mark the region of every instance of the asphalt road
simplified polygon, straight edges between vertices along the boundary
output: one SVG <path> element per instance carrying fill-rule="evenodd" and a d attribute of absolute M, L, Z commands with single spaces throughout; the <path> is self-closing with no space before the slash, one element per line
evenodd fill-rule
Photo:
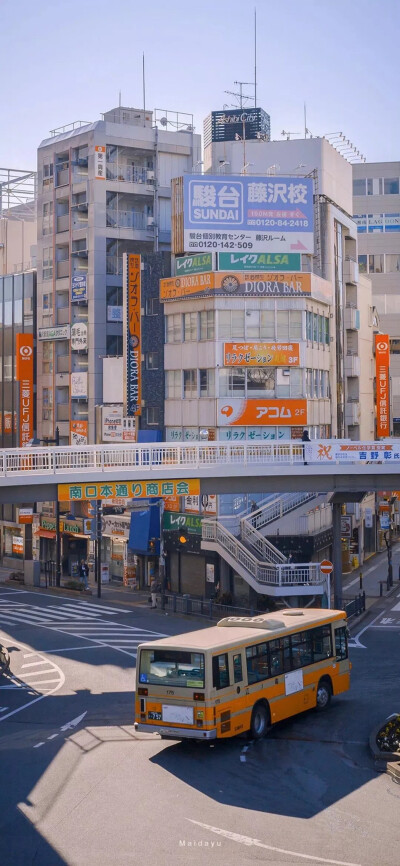
<path fill-rule="evenodd" d="M 133 726 L 134 655 L 138 643 L 152 636 L 180 632 L 199 627 L 198 623 L 139 608 L 129 610 L 104 602 L 76 600 L 0 587 L 0 640 L 11 649 L 11 676 L 0 679 L 0 863 L 4 866 L 148 866 L 155 864 L 210 864 L 242 866 L 249 864 L 342 864 L 346 866 L 396 866 L 400 861 L 400 788 L 385 774 L 376 774 L 367 747 L 369 731 L 392 711 L 400 709 L 400 587 L 390 599 L 381 599 L 366 620 L 352 628 L 351 654 L 353 669 L 351 692 L 334 700 L 326 714 L 305 713 L 277 726 L 268 738 L 256 744 L 239 738 L 214 744 L 168 743 L 153 735 L 136 735 Z"/>

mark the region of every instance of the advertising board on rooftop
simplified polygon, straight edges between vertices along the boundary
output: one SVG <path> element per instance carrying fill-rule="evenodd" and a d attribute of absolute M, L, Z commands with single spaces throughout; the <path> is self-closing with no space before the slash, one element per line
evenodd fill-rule
<path fill-rule="evenodd" d="M 184 180 L 184 247 L 186 253 L 218 251 L 240 251 L 314 254 L 313 224 L 313 182 L 311 178 L 295 177 L 276 177 L 233 175 L 185 175 Z"/>

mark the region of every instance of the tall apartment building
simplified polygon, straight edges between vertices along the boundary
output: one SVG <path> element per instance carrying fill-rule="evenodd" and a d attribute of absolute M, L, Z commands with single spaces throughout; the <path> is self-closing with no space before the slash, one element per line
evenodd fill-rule
<path fill-rule="evenodd" d="M 358 261 L 360 273 L 368 274 L 372 287 L 373 302 L 378 312 L 381 332 L 390 336 L 391 413 L 390 433 L 400 437 L 400 162 L 353 164 L 353 211 L 358 233 Z"/>
<path fill-rule="evenodd" d="M 122 262 L 124 253 L 149 253 L 168 250 L 170 246 L 171 214 L 171 179 L 193 169 L 200 157 L 200 136 L 194 134 L 190 116 L 175 115 L 171 130 L 168 111 L 158 116 L 149 111 L 120 107 L 104 113 L 102 120 L 92 123 L 79 123 L 54 131 L 52 136 L 41 143 L 38 150 L 38 325 L 41 338 L 38 342 L 38 434 L 40 438 L 54 435 L 55 426 L 60 427 L 60 444 L 70 444 L 72 425 L 77 426 L 90 443 L 96 440 L 95 406 L 103 404 L 103 358 L 122 355 L 123 326 L 122 317 Z"/>
<path fill-rule="evenodd" d="M 165 301 L 166 329 L 165 367 L 166 373 L 165 425 L 167 440 L 198 439 L 200 427 L 207 427 L 215 438 L 295 438 L 306 425 L 314 437 L 347 437 L 355 440 L 372 438 L 374 430 L 372 340 L 372 306 L 370 281 L 359 276 L 357 261 L 357 228 L 352 217 L 352 167 L 324 138 L 271 142 L 258 139 L 242 141 L 216 141 L 208 144 L 206 161 L 211 175 L 225 175 L 229 189 L 229 176 L 244 174 L 304 177 L 313 177 L 315 208 L 315 255 L 302 255 L 301 281 L 308 284 L 305 291 L 263 288 L 261 274 L 253 290 L 238 291 L 225 285 L 224 291 L 203 291 L 186 296 L 177 289 L 172 300 Z M 226 358 L 227 344 L 249 343 L 252 339 L 299 345 L 300 364 L 249 368 Z M 252 400 L 264 397 L 275 399 L 294 398 L 300 401 L 303 411 L 292 424 L 280 423 L 278 410 L 256 424 L 250 419 Z M 225 412 L 225 402 L 246 399 L 248 411 L 241 426 Z M 174 252 L 190 252 L 179 247 Z M 290 284 L 291 274 L 285 280 Z"/>

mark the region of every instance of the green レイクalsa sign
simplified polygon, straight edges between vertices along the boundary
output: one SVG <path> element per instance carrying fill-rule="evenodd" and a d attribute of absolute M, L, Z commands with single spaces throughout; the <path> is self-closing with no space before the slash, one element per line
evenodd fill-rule
<path fill-rule="evenodd" d="M 202 518 L 198 515 L 196 515 L 165 511 L 163 518 L 163 529 L 166 531 L 172 531 L 185 529 L 190 533 L 198 534 L 200 535 L 202 531 Z"/>
<path fill-rule="evenodd" d="M 226 252 L 218 253 L 218 270 L 223 271 L 277 271 L 281 272 L 290 271 L 300 272 L 301 268 L 301 259 L 300 254 L 276 253 Z"/>
<path fill-rule="evenodd" d="M 211 253 L 202 253 L 175 258 L 175 266 L 176 276 L 182 276 L 180 275 L 199 273 L 212 271 L 214 267 L 214 254 L 210 252 Z"/>

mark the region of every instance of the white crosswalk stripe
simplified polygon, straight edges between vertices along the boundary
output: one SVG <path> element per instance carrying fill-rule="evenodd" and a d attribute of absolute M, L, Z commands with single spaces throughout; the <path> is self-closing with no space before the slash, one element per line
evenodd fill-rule
<path fill-rule="evenodd" d="M 163 633 L 138 627 L 118 623 L 109 619 L 113 615 L 128 611 L 115 608 L 105 608 L 83 602 L 54 604 L 41 607 L 37 605 L 14 601 L 8 598 L 0 601 L 0 626 L 13 624 L 32 625 L 38 626 L 52 632 L 66 634 L 75 639 L 87 641 L 97 646 L 108 646 L 120 652 L 136 658 L 137 648 L 140 643 L 164 637 Z M 102 617 L 104 612 L 107 618 Z M 27 677 L 31 675 L 26 671 Z"/>

